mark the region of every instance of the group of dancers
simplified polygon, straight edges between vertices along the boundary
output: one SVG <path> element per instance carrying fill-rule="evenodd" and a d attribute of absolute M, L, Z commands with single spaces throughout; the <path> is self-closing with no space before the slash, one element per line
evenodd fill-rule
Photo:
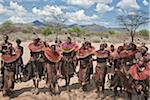
<path fill-rule="evenodd" d="M 95 83 L 97 90 L 98 95 L 101 91 L 100 87 L 102 87 L 102 93 L 104 93 L 105 87 L 105 81 L 107 73 L 113 73 L 110 79 L 111 83 L 110 87 L 117 87 L 119 82 L 118 80 L 121 79 L 121 85 L 125 91 L 129 90 L 124 83 L 128 82 L 129 79 L 132 87 L 136 87 L 140 85 L 142 88 L 135 88 L 139 93 L 139 89 L 140 89 L 140 93 L 145 92 L 144 87 L 148 86 L 143 83 L 150 77 L 150 55 L 148 52 L 148 47 L 146 47 L 144 43 L 140 46 L 138 46 L 133 43 L 128 43 L 130 44 L 125 43 L 118 47 L 114 46 L 113 44 L 109 46 L 105 43 L 101 43 L 97 51 L 90 41 L 84 41 L 81 46 L 77 42 L 72 40 L 71 37 L 67 37 L 66 41 L 63 42 L 59 41 L 55 41 L 55 44 L 50 45 L 46 42 L 39 38 L 34 39 L 28 46 L 30 53 L 30 59 L 26 65 L 23 64 L 23 60 L 22 56 L 24 52 L 23 51 L 23 47 L 19 45 L 21 44 L 21 40 L 17 39 L 16 42 L 17 46 L 15 47 L 8 41 L 9 37 L 5 34 L 4 39 L 0 46 L 1 58 L 2 85 L 1 88 L 3 95 L 10 95 L 15 85 L 15 81 L 22 81 L 22 75 L 19 73 L 23 73 L 23 77 L 25 77 L 29 80 L 32 79 L 33 81 L 34 87 L 32 91 L 35 95 L 39 93 L 39 83 L 43 74 L 46 79 L 46 83 L 49 89 L 50 95 L 55 94 L 60 92 L 58 82 L 59 78 L 65 79 L 65 85 L 68 91 L 71 91 L 70 84 L 70 79 L 77 73 L 79 83 L 80 83 L 82 91 L 88 91 L 87 85 L 90 84 L 90 80 L 93 79 Z M 97 62 L 97 66 L 93 66 L 93 61 Z M 79 71 L 76 70 L 77 66 L 79 66 Z M 118 78 L 115 77 L 118 75 Z M 95 72 L 94 70 L 95 67 Z"/>

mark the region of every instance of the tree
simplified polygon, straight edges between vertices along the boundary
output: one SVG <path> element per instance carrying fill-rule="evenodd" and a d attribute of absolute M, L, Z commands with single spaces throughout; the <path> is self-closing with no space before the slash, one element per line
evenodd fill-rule
<path fill-rule="evenodd" d="M 2 25 L 0 29 L 1 32 L 6 34 L 7 33 L 11 32 L 12 28 L 13 30 L 13 25 L 12 21 L 5 21 Z"/>
<path fill-rule="evenodd" d="M 42 33 L 45 37 L 45 39 L 47 35 L 48 36 L 53 33 L 53 30 L 51 28 L 47 27 L 48 28 L 44 28 L 42 31 Z"/>
<path fill-rule="evenodd" d="M 139 31 L 139 35 L 146 37 L 150 38 L 149 37 L 150 32 L 147 30 L 147 29 L 143 29 Z"/>
<path fill-rule="evenodd" d="M 81 29 L 78 27 L 71 27 L 73 28 L 69 28 L 68 31 L 70 33 L 77 33 L 78 38 L 79 37 L 85 34 L 85 31 Z"/>
<path fill-rule="evenodd" d="M 148 17 L 150 16 L 146 15 L 148 14 L 142 11 L 137 11 L 139 12 L 134 12 L 126 14 L 120 15 L 119 14 L 118 19 L 119 21 L 121 26 L 129 33 L 131 37 L 131 41 L 134 42 L 134 38 L 137 32 L 136 32 L 138 28 L 139 28 L 144 25 L 146 25 L 149 21 L 150 18 Z"/>

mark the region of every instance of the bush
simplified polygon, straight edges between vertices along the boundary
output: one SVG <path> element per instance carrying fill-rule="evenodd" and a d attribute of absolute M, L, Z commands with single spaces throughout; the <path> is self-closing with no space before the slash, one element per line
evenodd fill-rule
<path fill-rule="evenodd" d="M 2 25 L 3 28 L 7 29 L 12 28 L 13 24 L 11 21 L 5 21 Z"/>
<path fill-rule="evenodd" d="M 77 37 L 81 37 L 79 36 L 85 35 L 85 31 L 77 27 L 72 27 L 74 28 L 69 28 L 68 31 L 70 33 L 77 33 Z"/>
<path fill-rule="evenodd" d="M 145 37 L 149 37 L 150 32 L 146 29 L 143 29 L 139 31 L 139 35 Z"/>
<path fill-rule="evenodd" d="M 114 31 L 109 31 L 108 33 L 111 35 L 115 35 L 117 33 Z"/>
<path fill-rule="evenodd" d="M 42 34 L 45 36 L 51 35 L 53 32 L 53 30 L 51 28 L 47 27 L 48 28 L 44 28 L 42 31 Z"/>
<path fill-rule="evenodd" d="M 13 28 L 13 23 L 10 21 L 5 21 L 2 25 L 0 29 L 0 32 L 5 33 L 9 33 Z"/>

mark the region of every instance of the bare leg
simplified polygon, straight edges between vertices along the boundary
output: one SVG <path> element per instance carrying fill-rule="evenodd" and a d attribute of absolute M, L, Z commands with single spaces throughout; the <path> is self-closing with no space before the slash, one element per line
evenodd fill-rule
<path fill-rule="evenodd" d="M 36 82 L 34 78 L 33 80 L 34 88 L 36 88 Z"/>
<path fill-rule="evenodd" d="M 70 82 L 70 78 L 68 74 L 66 78 L 66 83 L 67 91 L 70 92 L 71 91 L 69 86 Z"/>
<path fill-rule="evenodd" d="M 132 94 L 128 92 L 127 92 L 129 100 L 132 100 Z"/>
<path fill-rule="evenodd" d="M 50 83 L 49 88 L 49 95 L 53 96 L 52 95 L 52 87 Z"/>
<path fill-rule="evenodd" d="M 51 83 L 52 93 L 55 94 L 55 83 Z"/>
<path fill-rule="evenodd" d="M 116 86 L 114 89 L 114 100 L 116 100 L 116 97 L 118 93 L 117 88 Z"/>
<path fill-rule="evenodd" d="M 39 92 L 38 87 L 39 83 L 39 79 L 40 78 L 36 77 L 35 82 L 36 83 L 35 94 L 38 94 Z"/>
<path fill-rule="evenodd" d="M 107 67 L 106 69 L 105 67 L 103 76 L 102 81 L 102 92 L 104 95 L 105 83 L 105 78 L 107 71 Z"/>
<path fill-rule="evenodd" d="M 99 84 L 96 80 L 96 84 L 97 92 L 100 92 L 100 89 Z"/>

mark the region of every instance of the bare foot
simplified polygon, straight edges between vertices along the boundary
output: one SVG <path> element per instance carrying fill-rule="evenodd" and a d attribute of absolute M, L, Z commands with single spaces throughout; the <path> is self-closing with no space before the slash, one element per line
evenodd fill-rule
<path fill-rule="evenodd" d="M 34 92 L 36 95 L 39 93 L 39 89 L 37 87 Z"/>

